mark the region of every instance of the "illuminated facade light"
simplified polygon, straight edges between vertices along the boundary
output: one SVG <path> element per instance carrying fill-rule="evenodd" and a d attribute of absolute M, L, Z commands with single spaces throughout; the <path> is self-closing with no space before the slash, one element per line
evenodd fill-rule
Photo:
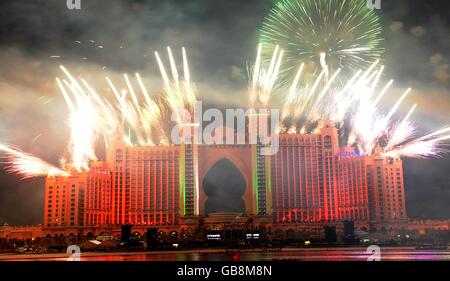
<path fill-rule="evenodd" d="M 45 227 L 78 226 L 119 226 L 125 224 L 145 226 L 177 226 L 185 218 L 206 216 L 204 206 L 206 198 L 202 182 L 209 169 L 222 159 L 228 159 L 242 173 L 247 188 L 243 197 L 246 216 L 271 218 L 273 224 L 318 223 L 351 221 L 367 223 L 371 222 L 400 221 L 406 219 L 405 199 L 402 164 L 402 160 L 360 155 L 350 148 L 339 146 L 337 129 L 330 125 L 326 125 L 313 134 L 279 134 L 279 151 L 275 155 L 265 156 L 258 153 L 262 146 L 245 144 L 227 145 L 174 145 L 141 147 L 129 146 L 119 140 L 110 143 L 105 162 L 91 163 L 90 172 L 73 173 L 71 177 L 48 177 L 46 181 L 44 223 Z"/>

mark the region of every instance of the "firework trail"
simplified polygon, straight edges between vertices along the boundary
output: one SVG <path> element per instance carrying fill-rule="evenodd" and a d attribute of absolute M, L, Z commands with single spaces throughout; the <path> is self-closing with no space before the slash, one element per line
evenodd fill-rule
<path fill-rule="evenodd" d="M 105 140 L 105 145 L 119 133 L 122 139 L 129 145 L 149 146 L 159 144 L 168 145 L 169 141 L 163 125 L 168 119 L 166 115 L 167 108 L 177 113 L 180 109 L 191 111 L 196 100 L 195 88 L 191 81 L 186 52 L 182 48 L 183 64 L 183 77 L 180 78 L 174 57 L 169 46 L 167 50 L 170 68 L 170 78 L 158 53 L 155 54 L 164 84 L 164 93 L 160 102 L 150 96 L 139 73 L 135 75 L 138 88 L 133 87 L 133 80 L 125 73 L 123 77 L 127 88 L 118 90 L 111 79 L 106 80 L 114 95 L 114 100 L 110 101 L 96 92 L 84 79 L 76 79 L 61 65 L 65 78 L 56 80 L 69 110 L 68 124 L 71 132 L 69 144 L 70 159 L 65 167 L 66 171 L 10 146 L 0 145 L 0 150 L 6 153 L 8 161 L 8 171 L 18 174 L 24 178 L 38 176 L 70 176 L 69 170 L 88 171 L 90 161 L 97 161 L 95 146 L 99 140 Z M 380 112 L 378 105 L 393 83 L 392 79 L 384 85 L 379 86 L 382 73 L 384 68 L 376 61 L 365 70 L 358 70 L 344 83 L 339 82 L 342 71 L 338 69 L 330 73 L 326 64 L 314 80 L 302 79 L 307 64 L 302 63 L 298 67 L 292 83 L 287 90 L 282 116 L 281 133 L 316 133 L 322 125 L 324 120 L 332 121 L 338 128 L 348 130 L 347 145 L 356 147 L 361 154 L 395 158 L 402 157 L 437 157 L 447 152 L 446 142 L 450 137 L 450 127 L 435 131 L 421 137 L 415 137 L 416 129 L 411 118 L 416 106 L 415 104 L 403 118 L 397 118 L 397 110 L 407 97 L 411 89 L 406 90 L 387 113 Z M 249 99 L 252 108 L 267 107 L 275 90 L 280 88 L 279 75 L 284 51 L 277 46 L 268 65 L 262 60 L 263 47 L 260 43 L 249 85 Z M 133 131 L 137 144 L 133 142 L 129 131 Z M 160 138 L 155 141 L 156 133 Z M 184 122 L 178 118 L 177 123 Z"/>
<path fill-rule="evenodd" d="M 69 110 L 69 125 L 71 132 L 69 148 L 71 166 L 78 171 L 84 171 L 89 170 L 89 162 L 98 160 L 94 149 L 96 142 L 100 139 L 104 139 L 106 144 L 118 131 L 127 145 L 134 145 L 129 132 L 133 131 L 138 146 L 151 146 L 158 143 L 165 145 L 169 144 L 167 135 L 163 127 L 164 121 L 164 109 L 166 104 L 175 112 L 185 108 L 192 109 L 196 100 L 194 87 L 191 82 L 187 58 L 185 48 L 182 49 L 183 63 L 183 79 L 179 78 L 175 61 L 169 46 L 167 49 L 169 57 L 172 79 L 169 78 L 159 55 L 155 53 L 164 83 L 164 103 L 159 103 L 152 98 L 148 92 L 140 75 L 136 73 L 136 79 L 140 93 L 135 88 L 129 76 L 124 73 L 126 88 L 119 91 L 110 78 L 106 77 L 107 83 L 115 96 L 115 101 L 111 102 L 97 93 L 84 79 L 77 80 L 62 66 L 60 66 L 66 77 L 63 81 L 57 78 L 57 82 Z M 155 141 L 153 130 L 158 133 L 159 142 Z"/>
<path fill-rule="evenodd" d="M 173 113 L 178 113 L 185 109 L 192 113 L 196 99 L 195 90 L 190 80 L 190 73 L 185 48 L 182 48 L 183 66 L 183 79 L 180 80 L 177 66 L 170 47 L 167 47 L 167 52 L 168 54 L 172 79 L 169 78 L 165 67 L 160 57 L 158 52 L 155 52 L 155 56 L 164 82 L 164 95 L 163 97 L 169 106 Z M 178 114 L 177 119 L 177 123 L 183 123 L 182 117 Z"/>
<path fill-rule="evenodd" d="M 401 157 L 418 158 L 439 157 L 448 152 L 448 144 L 447 142 L 450 138 L 450 127 L 448 127 L 415 139 L 409 140 L 397 145 L 389 150 L 384 151 L 382 156 L 396 158 Z"/>
<path fill-rule="evenodd" d="M 274 51 L 268 68 L 264 67 L 261 60 L 262 43 L 258 47 L 256 61 L 253 70 L 252 78 L 251 78 L 249 90 L 250 106 L 255 108 L 260 107 L 266 107 L 272 95 L 274 88 L 278 75 L 280 68 L 283 55 L 283 51 L 276 46 Z"/>
<path fill-rule="evenodd" d="M 348 130 L 347 145 L 356 147 L 361 155 L 371 155 L 375 154 L 387 157 L 421 157 L 438 156 L 447 151 L 443 144 L 448 138 L 446 128 L 420 138 L 415 138 L 416 128 L 411 119 L 413 112 L 418 105 L 413 106 L 402 120 L 397 120 L 396 116 L 399 108 L 411 91 L 411 88 L 406 90 L 386 114 L 379 110 L 378 105 L 393 83 L 392 79 L 382 87 L 378 86 L 385 66 L 379 66 L 378 59 L 368 67 L 365 71 L 359 70 L 344 83 L 337 83 L 342 69 L 338 69 L 328 78 L 328 68 L 325 66 L 315 80 L 301 80 L 305 67 L 304 63 L 300 64 L 292 83 L 287 90 L 281 115 L 280 133 L 286 133 L 290 134 L 311 132 L 317 133 L 326 120 L 333 122 L 340 130 Z M 252 107 L 267 107 L 273 94 L 273 90 L 280 88 L 279 81 L 279 70 L 282 59 L 283 50 L 276 46 L 268 68 L 264 68 L 261 56 L 264 48 L 261 43 L 258 47 L 257 55 L 250 81 L 249 92 L 250 103 Z"/>
<path fill-rule="evenodd" d="M 89 170 L 89 161 L 96 161 L 97 159 L 94 149 L 95 142 L 97 138 L 96 131 L 100 117 L 94 103 L 93 95 L 87 94 L 83 88 L 62 65 L 61 68 L 69 80 L 61 80 L 57 78 L 57 82 L 62 94 L 69 109 L 69 127 L 71 131 L 71 136 L 69 146 L 69 150 L 71 154 L 71 162 L 76 171 Z"/>
<path fill-rule="evenodd" d="M 444 135 L 449 132 L 450 128 L 445 128 L 419 138 L 415 138 L 416 128 L 410 118 L 418 105 L 413 106 L 401 121 L 394 119 L 399 107 L 409 94 L 412 89 L 407 89 L 398 99 L 389 111 L 385 115 L 379 110 L 378 105 L 382 98 L 388 91 L 393 82 L 392 80 L 387 83 L 377 92 L 379 82 L 384 66 L 377 68 L 379 62 L 375 61 L 366 71 L 358 71 L 343 85 L 333 85 L 340 71 L 336 71 L 330 79 L 324 83 L 325 70 L 323 70 L 312 84 L 306 82 L 299 86 L 299 80 L 305 64 L 301 65 L 285 99 L 282 115 L 282 133 L 305 133 L 305 131 L 317 132 L 321 125 L 321 120 L 330 120 L 340 129 L 346 121 L 349 125 L 349 134 L 346 145 L 357 147 L 360 153 L 366 155 L 378 154 L 387 157 L 416 157 L 420 158 L 434 156 L 439 156 L 448 151 L 444 144 L 450 135 Z"/>
<path fill-rule="evenodd" d="M 6 154 L 7 163 L 6 161 L 7 166 L 6 170 L 11 173 L 17 174 L 23 179 L 35 177 L 46 176 L 58 176 L 67 177 L 71 174 L 46 162 L 41 159 L 26 153 L 14 147 L 0 144 L 0 150 Z"/>
<path fill-rule="evenodd" d="M 365 0 L 279 0 L 267 17 L 260 31 L 260 43 L 268 47 L 262 53 L 262 60 L 266 62 L 270 60 L 273 50 L 278 46 L 285 51 L 284 67 L 280 78 L 283 83 L 287 83 L 301 63 L 305 63 L 305 69 L 308 78 L 325 70 L 324 77 L 328 81 L 328 75 L 340 69 L 346 70 L 337 81 L 346 80 L 353 73 L 359 69 L 368 67 L 371 63 L 380 58 L 383 52 L 381 46 L 381 26 L 380 21 L 375 11 L 368 9 Z"/>
<path fill-rule="evenodd" d="M 71 139 L 70 144 L 71 162 L 74 168 L 79 171 L 88 169 L 88 162 L 97 160 L 94 150 L 95 143 L 101 137 L 107 141 L 116 133 L 120 132 L 124 141 L 131 145 L 132 141 L 126 130 L 133 131 L 136 136 L 137 145 L 148 146 L 155 145 L 153 134 L 153 128 L 158 132 L 160 144 L 168 144 L 168 139 L 163 127 L 163 105 L 157 103 L 149 94 L 140 75 L 136 72 L 136 78 L 140 91 L 139 95 L 128 75 L 124 74 L 126 88 L 119 91 L 110 78 L 105 78 L 114 95 L 116 101 L 112 103 L 95 92 L 91 86 L 84 80 L 77 81 L 65 68 L 61 66 L 67 80 L 61 80 L 57 78 L 57 82 L 63 95 L 70 113 L 69 126 L 71 130 Z M 192 107 L 195 101 L 194 90 L 190 81 L 190 76 L 185 49 L 183 48 L 183 59 L 184 79 L 180 81 L 171 50 L 168 46 L 169 56 L 173 79 L 169 80 L 164 67 L 157 52 L 156 56 L 165 86 L 165 99 L 172 109 L 178 109 L 187 106 Z"/>

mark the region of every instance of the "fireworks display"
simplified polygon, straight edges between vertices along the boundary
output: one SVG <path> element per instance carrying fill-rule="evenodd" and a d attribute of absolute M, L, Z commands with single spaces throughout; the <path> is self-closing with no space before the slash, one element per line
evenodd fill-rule
<path fill-rule="evenodd" d="M 113 102 L 98 93 L 83 79 L 76 79 L 66 68 L 60 66 L 65 78 L 56 80 L 69 111 L 68 122 L 71 134 L 68 149 L 70 155 L 69 159 L 62 158 L 62 162 L 67 163 L 63 168 L 58 168 L 40 159 L 9 146 L 0 145 L 0 150 L 7 155 L 7 170 L 24 178 L 39 176 L 69 176 L 71 171 L 89 171 L 89 162 L 97 160 L 95 148 L 99 140 L 104 140 L 105 145 L 118 134 L 128 145 L 149 146 L 170 144 L 164 125 L 170 118 L 164 113 L 168 110 L 177 113 L 180 109 L 191 110 L 196 100 L 195 87 L 191 81 L 186 52 L 182 48 L 183 62 L 183 75 L 181 79 L 171 49 L 167 48 L 171 74 L 170 78 L 158 53 L 154 52 L 164 84 L 164 91 L 161 97 L 152 97 L 148 92 L 140 75 L 136 73 L 134 80 L 124 73 L 125 88 L 119 90 L 110 78 L 105 79 L 115 97 Z M 450 139 L 450 127 L 433 132 L 421 137 L 416 137 L 416 128 L 410 120 L 417 105 L 413 105 L 404 117 L 398 118 L 397 111 L 412 89 L 407 89 L 387 113 L 382 113 L 378 108 L 380 102 L 393 83 L 392 80 L 381 86 L 380 79 L 384 68 L 377 60 L 365 70 L 358 70 L 343 84 L 336 82 L 341 72 L 340 67 L 327 78 L 326 73 L 327 69 L 323 69 L 314 80 L 302 80 L 305 63 L 298 65 L 292 83 L 286 92 L 282 114 L 281 133 L 316 133 L 321 127 L 323 120 L 332 121 L 339 129 L 347 132 L 346 145 L 355 147 L 362 156 L 376 154 L 383 157 L 427 157 L 438 156 L 446 152 L 445 141 Z M 268 107 L 275 89 L 284 89 L 279 86 L 279 75 L 282 65 L 284 51 L 276 45 L 268 65 L 262 59 L 264 46 L 259 44 L 248 91 L 251 107 L 256 108 Z M 174 121 L 181 123 L 181 119 Z"/>
<path fill-rule="evenodd" d="M 124 74 L 126 88 L 119 90 L 110 78 L 106 77 L 106 81 L 114 95 L 114 100 L 110 101 L 104 96 L 99 94 L 83 79 L 76 79 L 64 66 L 60 67 L 66 78 L 55 78 L 69 111 L 68 122 L 70 130 L 70 139 L 68 147 L 69 159 L 62 157 L 61 162 L 66 163 L 64 168 L 57 168 L 36 157 L 32 156 L 10 146 L 0 145 L 0 150 L 7 154 L 7 171 L 18 174 L 23 178 L 42 176 L 69 176 L 71 171 L 89 171 L 89 162 L 98 160 L 95 150 L 97 143 L 102 139 L 107 147 L 108 141 L 118 136 L 129 145 L 150 146 L 158 144 L 167 145 L 169 141 L 163 124 L 169 118 L 163 113 L 168 109 L 175 111 L 182 109 L 192 109 L 196 99 L 195 94 L 195 86 L 191 83 L 186 52 L 184 48 L 182 49 L 183 61 L 183 78 L 179 78 L 175 61 L 170 48 L 167 48 L 172 78 L 170 79 L 160 58 L 159 54 L 155 52 L 156 59 L 158 63 L 164 83 L 164 94 L 159 100 L 150 96 L 140 75 L 136 72 L 135 76 L 139 91 L 133 86 L 133 82 L 128 75 Z"/>
<path fill-rule="evenodd" d="M 414 157 L 418 158 L 434 156 L 438 156 L 446 152 L 445 141 L 450 139 L 450 127 L 442 129 L 419 138 L 415 137 L 416 129 L 410 120 L 411 116 L 417 105 L 414 104 L 407 114 L 400 120 L 395 119 L 398 109 L 412 89 L 407 89 L 387 113 L 382 113 L 378 107 L 381 100 L 393 83 L 392 79 L 380 88 L 379 84 L 384 68 L 376 61 L 364 71 L 358 70 L 346 83 L 342 84 L 335 82 L 342 69 L 336 70 L 329 79 L 325 78 L 326 69 L 322 70 L 315 80 L 299 83 L 305 64 L 300 65 L 286 96 L 282 113 L 281 133 L 313 133 L 319 131 L 324 121 L 331 121 L 341 130 L 346 130 L 348 134 L 346 145 L 356 147 L 361 155 L 371 155 L 375 154 L 386 157 Z M 281 52 L 277 45 L 274 51 L 271 65 L 268 71 L 260 69 L 261 59 L 261 44 L 258 49 L 250 91 L 250 97 L 256 92 L 264 95 L 264 105 L 268 104 L 277 76 L 278 71 L 271 71 L 273 62 L 276 61 L 277 54 Z M 255 85 L 262 85 L 260 91 L 255 91 Z M 279 60 L 276 65 L 276 69 L 280 68 Z"/>
<path fill-rule="evenodd" d="M 165 106 L 175 111 L 184 108 L 192 108 L 195 101 L 194 87 L 190 82 L 188 64 L 185 49 L 182 49 L 184 78 L 180 81 L 175 61 L 170 48 L 167 47 L 172 75 L 172 79 L 169 79 L 167 73 L 158 53 L 154 52 L 158 63 L 164 83 L 164 92 L 163 101 L 158 102 L 149 95 L 140 75 L 136 73 L 136 79 L 140 92 L 138 93 L 128 75 L 124 74 L 126 88 L 119 91 L 112 81 L 107 76 L 106 80 L 115 97 L 115 102 L 108 101 L 105 97 L 101 96 L 83 79 L 77 81 L 62 65 L 61 68 L 67 77 L 61 81 L 57 77 L 57 82 L 63 95 L 70 113 L 70 120 L 71 138 L 69 148 L 71 156 L 72 167 L 78 171 L 88 170 L 88 162 L 97 160 L 94 148 L 97 140 L 101 138 L 105 139 L 105 144 L 119 132 L 122 139 L 129 145 L 134 145 L 130 133 L 135 134 L 136 144 L 140 146 L 151 146 L 157 144 L 168 144 L 168 139 L 163 126 L 165 120 L 163 114 Z"/>
<path fill-rule="evenodd" d="M 6 159 L 7 168 L 6 168 L 8 172 L 17 174 L 23 179 L 40 176 L 59 176 L 68 177 L 70 173 L 54 166 L 38 158 L 26 153 L 21 151 L 14 147 L 0 144 L 0 150 L 7 156 Z"/>
<path fill-rule="evenodd" d="M 330 121 L 337 127 L 345 140 L 340 144 L 354 147 L 360 155 L 376 155 L 380 157 L 437 157 L 447 152 L 446 142 L 450 137 L 450 126 L 422 136 L 417 136 L 417 129 L 412 120 L 417 104 L 411 104 L 407 115 L 399 116 L 399 108 L 406 103 L 411 89 L 407 89 L 397 100 L 387 112 L 381 112 L 380 103 L 391 87 L 394 81 L 382 82 L 383 67 L 380 62 L 382 51 L 380 47 L 381 27 L 376 13 L 366 7 L 366 0 L 280 0 L 264 22 L 260 35 L 255 64 L 251 69 L 248 91 L 250 108 L 268 108 L 274 93 L 279 92 L 284 97 L 281 115 L 280 133 L 317 133 L 325 121 Z M 107 149 L 109 142 L 118 137 L 128 145 L 146 146 L 171 145 L 167 128 L 170 120 L 184 125 L 183 116 L 169 116 L 169 113 L 178 113 L 184 110 L 192 112 L 197 98 L 195 85 L 191 80 L 186 50 L 182 47 L 182 71 L 179 71 L 171 49 L 167 46 L 168 68 L 163 62 L 159 53 L 155 52 L 155 57 L 163 82 L 163 94 L 155 97 L 149 93 L 140 74 L 123 75 L 122 88 L 106 76 L 106 83 L 112 93 L 112 98 L 98 92 L 83 78 L 76 78 L 65 67 L 60 66 L 63 76 L 56 81 L 68 109 L 68 123 L 70 134 L 66 156 L 61 158 L 64 167 L 59 168 L 14 147 L 0 144 L 0 150 L 5 154 L 7 170 L 24 178 L 40 176 L 68 176 L 75 171 L 89 171 L 90 162 L 99 160 L 95 150 L 102 141 Z"/>
<path fill-rule="evenodd" d="M 262 45 L 260 44 L 258 48 L 256 61 L 253 69 L 253 73 L 252 78 L 250 82 L 249 92 L 250 104 L 253 107 L 266 107 L 269 101 L 273 91 L 278 75 L 283 55 L 283 51 L 279 50 L 278 46 L 276 47 L 269 65 L 267 68 L 262 65 L 261 58 Z"/>
<path fill-rule="evenodd" d="M 305 63 L 305 69 L 308 74 L 317 74 L 324 70 L 325 79 L 333 72 L 340 68 L 350 73 L 366 67 L 381 57 L 383 51 L 380 46 L 382 29 L 376 12 L 367 8 L 367 0 L 280 0 L 271 11 L 266 19 L 260 32 L 260 43 L 268 47 L 262 53 L 262 61 L 270 61 L 274 49 L 278 46 L 285 51 L 283 70 L 281 74 L 281 81 L 288 82 L 301 63 Z M 343 79 L 348 78 L 342 74 Z"/>

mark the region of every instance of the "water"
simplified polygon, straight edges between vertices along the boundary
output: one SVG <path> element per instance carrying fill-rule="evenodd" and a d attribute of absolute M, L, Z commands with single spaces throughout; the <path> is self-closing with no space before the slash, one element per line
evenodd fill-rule
<path fill-rule="evenodd" d="M 253 251 L 246 251 L 227 253 L 222 250 L 207 249 L 203 250 L 170 252 L 122 253 L 81 253 L 81 261 L 262 261 L 285 260 L 314 261 L 366 261 L 369 256 L 366 252 L 366 248 L 343 248 L 309 249 L 291 249 L 293 248 L 275 252 Z M 381 247 L 381 261 L 388 261 L 439 260 L 450 260 L 450 250 L 420 250 L 412 248 L 385 248 Z M 68 258 L 63 254 L 30 255 L 0 255 L 0 260 L 19 261 L 64 261 Z"/>

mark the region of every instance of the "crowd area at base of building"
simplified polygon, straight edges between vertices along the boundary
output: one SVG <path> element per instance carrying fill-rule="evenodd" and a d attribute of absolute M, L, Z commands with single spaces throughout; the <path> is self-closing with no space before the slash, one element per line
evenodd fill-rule
<path fill-rule="evenodd" d="M 375 244 L 390 246 L 412 246 L 417 247 L 446 245 L 450 239 L 450 221 L 430 220 L 410 220 L 402 225 L 381 227 L 378 231 L 374 232 L 364 227 L 359 228 L 351 222 L 332 224 L 325 224 L 279 227 L 257 225 L 253 219 L 247 219 L 241 224 L 226 224 L 216 223 L 208 225 L 203 222 L 179 230 L 163 228 L 125 225 L 121 227 L 99 228 L 74 227 L 70 228 L 45 228 L 41 226 L 29 226 L 21 227 L 4 225 L 0 227 L 0 252 L 35 253 L 64 252 L 69 245 L 78 245 L 84 251 L 104 251 L 139 250 L 150 249 L 149 245 L 153 243 L 153 248 L 164 249 L 178 249 L 212 247 L 244 247 L 256 248 L 279 247 L 311 247 L 334 246 L 362 246 Z"/>

